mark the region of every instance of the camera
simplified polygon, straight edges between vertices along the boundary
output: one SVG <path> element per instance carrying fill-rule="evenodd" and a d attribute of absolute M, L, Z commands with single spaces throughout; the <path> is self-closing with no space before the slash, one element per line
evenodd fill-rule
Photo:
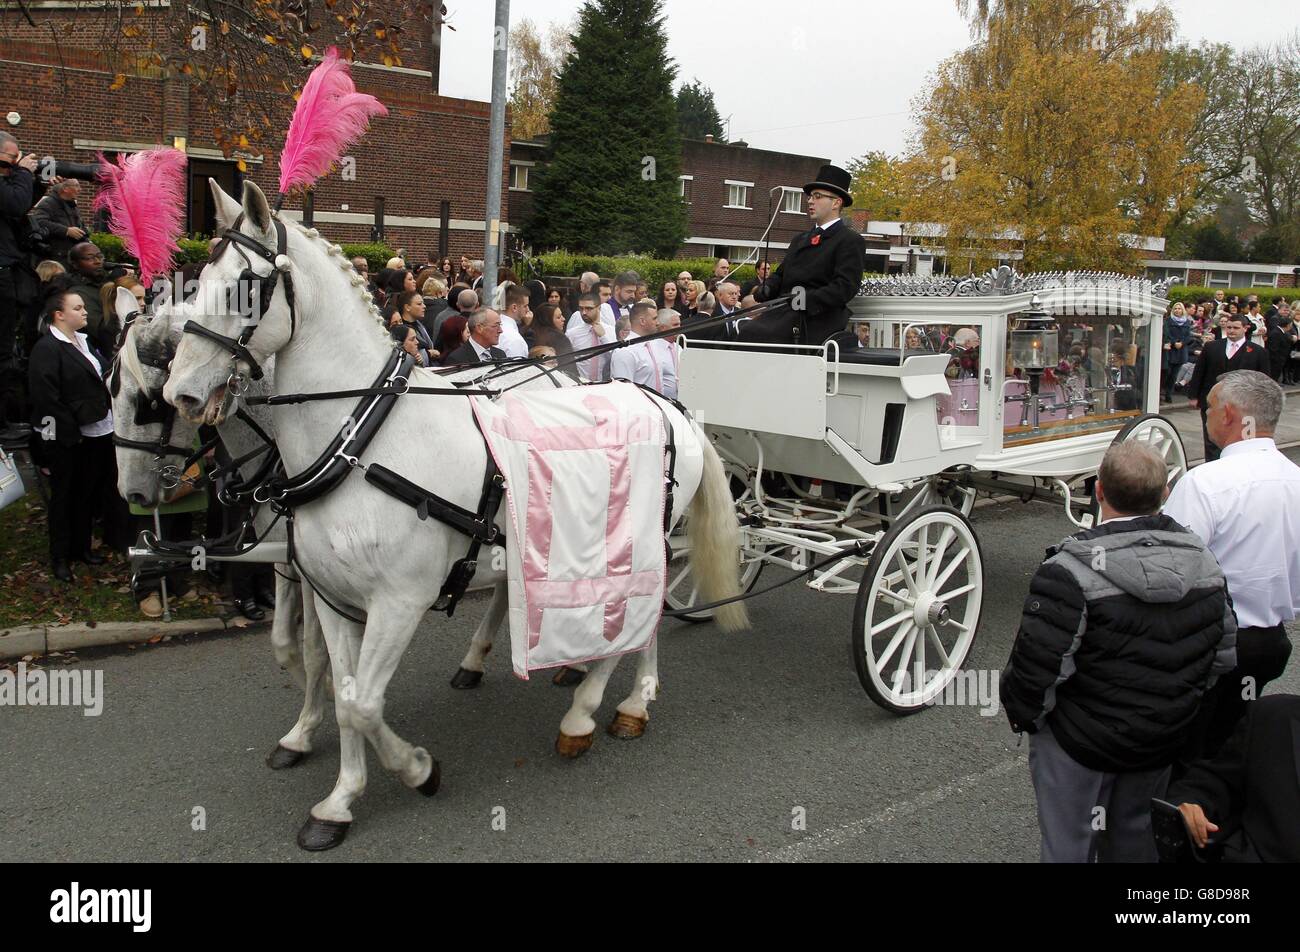
<path fill-rule="evenodd" d="M 98 172 L 98 165 L 91 163 L 83 163 L 59 160 L 55 160 L 53 164 L 52 177 L 76 179 L 89 182 L 95 180 Z M 50 167 L 48 161 L 44 160 L 38 164 L 38 173 L 45 177 L 49 177 L 45 170 Z"/>

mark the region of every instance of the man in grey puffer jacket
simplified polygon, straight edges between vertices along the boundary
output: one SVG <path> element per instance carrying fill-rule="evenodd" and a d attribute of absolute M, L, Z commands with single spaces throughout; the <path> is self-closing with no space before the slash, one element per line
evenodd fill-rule
<path fill-rule="evenodd" d="M 1210 684 L 1235 666 L 1236 624 L 1222 571 L 1198 537 L 1159 512 L 1165 494 L 1166 470 L 1163 461 L 1146 445 L 1128 440 L 1111 447 L 1101 465 L 1095 490 L 1101 505 L 1101 523 L 1054 546 L 1032 580 L 1017 638 L 1001 681 L 1000 695 L 1013 730 L 1030 733 L 1030 766 L 1038 802 L 1043 862 L 1156 861 L 1150 822 L 1150 798 L 1163 795 L 1170 771 Z"/>

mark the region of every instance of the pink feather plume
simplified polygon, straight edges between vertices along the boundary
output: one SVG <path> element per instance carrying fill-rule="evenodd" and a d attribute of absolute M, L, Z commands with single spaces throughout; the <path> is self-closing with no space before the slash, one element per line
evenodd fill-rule
<path fill-rule="evenodd" d="M 313 70 L 300 94 L 281 155 L 279 189 L 282 195 L 297 186 L 308 186 L 327 172 L 349 146 L 365 133 L 373 115 L 387 116 L 387 109 L 373 96 L 356 92 L 347 61 L 340 58 L 337 48 L 330 47 L 319 65 Z"/>
<path fill-rule="evenodd" d="M 98 155 L 100 189 L 93 203 L 93 207 L 108 209 L 111 231 L 122 239 L 127 251 L 140 262 L 142 284 L 149 288 L 155 275 L 166 275 L 179 248 L 177 239 L 183 234 L 186 192 L 185 172 L 187 157 L 183 152 L 169 148 L 158 148 L 117 157 L 116 163 L 107 160 L 102 154 Z"/>

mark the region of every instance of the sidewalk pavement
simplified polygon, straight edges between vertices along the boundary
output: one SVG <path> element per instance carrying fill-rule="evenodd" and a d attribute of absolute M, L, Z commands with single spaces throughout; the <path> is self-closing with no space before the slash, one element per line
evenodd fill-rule
<path fill-rule="evenodd" d="M 1161 405 L 1160 413 L 1176 426 L 1182 439 L 1189 463 L 1204 462 L 1204 447 L 1199 410 L 1191 408 L 1186 398 L 1177 398 L 1173 403 Z M 1293 386 L 1285 388 L 1286 404 L 1274 436 L 1279 448 L 1300 444 L 1300 387 Z"/>

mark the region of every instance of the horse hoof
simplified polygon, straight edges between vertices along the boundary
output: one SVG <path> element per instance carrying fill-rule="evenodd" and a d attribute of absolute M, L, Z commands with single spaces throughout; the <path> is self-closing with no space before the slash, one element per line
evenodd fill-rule
<path fill-rule="evenodd" d="M 553 684 L 557 686 L 566 687 L 572 687 L 582 683 L 587 673 L 567 666 L 562 668 L 553 676 Z"/>
<path fill-rule="evenodd" d="M 297 844 L 305 851 L 321 851 L 333 848 L 341 844 L 346 836 L 352 821 L 339 821 L 323 820 L 309 815 L 309 819 L 300 830 L 297 836 Z"/>
<path fill-rule="evenodd" d="M 629 739 L 641 737 L 644 733 L 649 716 L 639 717 L 618 712 L 607 728 L 607 733 L 615 738 Z"/>
<path fill-rule="evenodd" d="M 462 667 L 456 673 L 451 680 L 450 684 L 455 689 L 463 690 L 477 688 L 481 683 L 483 676 L 483 672 L 467 670 Z"/>
<path fill-rule="evenodd" d="M 306 752 L 295 751 L 278 744 L 276 748 L 267 756 L 266 761 L 267 766 L 274 770 L 290 768 L 301 762 L 306 756 Z"/>
<path fill-rule="evenodd" d="M 428 778 L 415 789 L 425 796 L 433 796 L 438 792 L 440 785 L 440 766 L 437 760 L 433 758 L 431 772 Z"/>
<path fill-rule="evenodd" d="M 556 751 L 560 756 L 570 759 L 574 759 L 585 753 L 592 745 L 594 737 L 592 733 L 581 736 L 570 736 L 561 732 L 557 738 L 555 746 Z"/>

